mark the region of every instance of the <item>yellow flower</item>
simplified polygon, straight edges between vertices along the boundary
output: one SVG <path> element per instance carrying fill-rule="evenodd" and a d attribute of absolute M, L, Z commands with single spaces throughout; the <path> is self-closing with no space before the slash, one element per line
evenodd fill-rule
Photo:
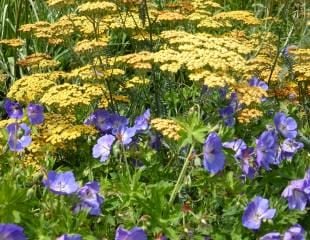
<path fill-rule="evenodd" d="M 182 128 L 178 123 L 171 119 L 168 119 L 156 118 L 151 120 L 151 127 L 160 132 L 161 134 L 169 139 L 177 141 L 180 137 L 180 132 L 182 129 Z"/>
<path fill-rule="evenodd" d="M 254 120 L 255 120 L 263 116 L 263 115 L 262 111 L 255 109 L 253 109 L 245 108 L 238 113 L 238 117 L 237 118 L 239 123 L 243 124 L 247 124 Z"/>
<path fill-rule="evenodd" d="M 64 8 L 74 4 L 76 2 L 73 0 L 47 0 L 47 4 L 49 7 L 60 8 Z"/>
<path fill-rule="evenodd" d="M 2 44 L 7 46 L 16 48 L 20 47 L 24 45 L 24 41 L 20 39 L 4 39 L 0 40 L 0 45 Z"/>
<path fill-rule="evenodd" d="M 78 6 L 77 9 L 78 13 L 82 15 L 91 17 L 96 16 L 102 16 L 106 14 L 106 13 L 110 13 L 116 11 L 116 6 L 114 3 L 105 1 L 98 1 L 94 2 L 87 2 Z"/>
<path fill-rule="evenodd" d="M 50 60 L 51 58 L 52 57 L 44 53 L 35 53 L 27 56 L 23 59 L 18 61 L 17 64 L 23 67 L 26 67 L 35 65 L 39 65 L 41 61 Z"/>
<path fill-rule="evenodd" d="M 87 40 L 87 39 L 77 42 L 74 48 L 74 52 L 78 53 L 76 54 L 80 54 L 95 53 L 102 52 L 107 45 L 108 43 L 108 39 L 102 39 L 104 38 L 97 40 Z"/>

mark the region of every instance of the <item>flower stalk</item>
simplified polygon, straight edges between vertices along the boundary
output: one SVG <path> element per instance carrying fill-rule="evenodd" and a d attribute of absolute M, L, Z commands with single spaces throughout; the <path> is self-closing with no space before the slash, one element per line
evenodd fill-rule
<path fill-rule="evenodd" d="M 183 182 L 186 172 L 187 169 L 191 159 L 192 154 L 194 149 L 194 145 L 191 145 L 191 147 L 183 165 L 182 169 L 180 173 L 177 181 L 171 194 L 169 201 L 169 205 L 171 205 L 174 201 L 176 196 L 180 190 L 182 186 Z"/>

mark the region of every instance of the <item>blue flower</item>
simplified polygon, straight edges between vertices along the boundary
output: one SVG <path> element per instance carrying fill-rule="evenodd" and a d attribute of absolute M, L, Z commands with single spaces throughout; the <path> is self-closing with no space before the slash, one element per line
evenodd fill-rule
<path fill-rule="evenodd" d="M 274 123 L 276 127 L 277 131 L 281 133 L 283 137 L 288 138 L 295 138 L 297 135 L 297 123 L 292 117 L 288 117 L 282 112 L 277 112 L 274 118 Z"/>
<path fill-rule="evenodd" d="M 120 129 L 123 129 L 128 127 L 129 120 L 125 117 L 117 114 L 111 114 L 109 120 L 111 125 L 112 133 L 112 134 L 116 136 Z"/>
<path fill-rule="evenodd" d="M 203 164 L 205 169 L 209 171 L 210 173 L 215 174 L 224 169 L 225 161 L 225 156 L 222 150 L 222 145 L 221 140 L 216 133 L 212 132 L 214 133 L 210 133 L 206 140 L 204 144 L 203 151 L 204 159 Z"/>
<path fill-rule="evenodd" d="M 223 147 L 231 149 L 235 152 L 235 156 L 234 154 L 235 159 L 241 163 L 241 166 L 242 170 L 246 177 L 250 177 L 248 178 L 253 179 L 256 172 L 256 170 L 254 166 L 254 148 L 250 147 L 247 147 L 246 143 L 241 139 L 238 139 L 233 141 L 223 143 Z"/>
<path fill-rule="evenodd" d="M 27 108 L 28 117 L 30 121 L 31 124 L 36 125 L 34 124 L 39 124 L 43 123 L 44 119 L 44 113 L 43 115 L 44 109 L 43 105 L 30 103 Z"/>
<path fill-rule="evenodd" d="M 23 150 L 30 145 L 32 140 L 30 135 L 31 131 L 29 127 L 24 123 L 19 124 L 17 123 L 12 123 L 8 125 L 6 129 L 9 134 L 8 143 L 10 150 L 13 151 L 19 152 Z"/>
<path fill-rule="evenodd" d="M 24 236 L 24 232 L 23 228 L 17 225 L 13 224 L 0 224 L 0 239 L 7 240 L 25 240 L 27 239 L 25 235 Z"/>
<path fill-rule="evenodd" d="M 300 224 L 296 224 L 291 227 L 284 233 L 283 240 L 305 240 L 305 231 Z"/>
<path fill-rule="evenodd" d="M 270 170 L 270 164 L 276 164 L 277 162 L 276 155 L 277 157 L 277 150 L 278 146 L 277 142 L 278 140 L 276 135 L 274 131 L 272 130 L 267 130 L 269 131 L 264 131 L 256 142 L 256 156 L 257 154 L 256 161 L 259 167 L 263 166 L 266 170 Z"/>
<path fill-rule="evenodd" d="M 284 190 L 281 195 L 284 198 L 288 201 L 288 205 L 290 209 L 293 209 L 304 210 L 310 198 L 310 170 L 308 170 L 305 175 L 303 179 L 300 179 L 292 181 L 290 183 Z"/>
<path fill-rule="evenodd" d="M 235 112 L 234 108 L 232 106 L 229 106 L 225 107 L 219 110 L 220 115 L 224 121 L 225 125 L 229 126 L 231 127 L 235 125 L 235 120 L 234 116 Z"/>
<path fill-rule="evenodd" d="M 259 238 L 261 239 L 258 240 L 281 240 L 281 234 L 277 232 L 273 232 L 269 233 Z"/>
<path fill-rule="evenodd" d="M 98 129 L 103 132 L 110 130 L 112 128 L 110 119 L 111 115 L 108 111 L 102 109 L 98 109 L 87 118 L 84 122 L 87 125 L 93 125 Z"/>
<path fill-rule="evenodd" d="M 9 118 L 20 119 L 23 117 L 23 110 L 20 104 L 16 101 L 12 101 L 8 99 L 6 99 L 4 103 L 4 107 L 6 111 L 7 115 L 8 113 Z"/>
<path fill-rule="evenodd" d="M 132 228 L 131 230 L 127 230 L 121 227 L 118 227 L 116 231 L 115 240 L 147 240 L 147 236 L 145 232 L 142 228 L 136 227 Z"/>
<path fill-rule="evenodd" d="M 135 136 L 136 132 L 136 128 L 134 127 L 130 127 L 121 126 L 116 132 L 115 130 L 115 135 L 117 139 L 118 140 L 119 140 L 122 145 L 127 145 L 132 142 L 132 138 Z"/>
<path fill-rule="evenodd" d="M 81 201 L 77 206 L 75 209 L 75 213 L 81 210 L 82 209 L 86 209 L 90 215 L 100 215 L 101 213 L 101 204 L 103 204 L 104 200 L 104 198 L 100 195 L 99 190 L 100 186 L 99 186 L 98 182 L 94 181 L 95 182 L 89 182 L 79 189 L 77 193 Z"/>
<path fill-rule="evenodd" d="M 248 204 L 246 208 L 242 217 L 242 222 L 243 226 L 249 229 L 256 230 L 260 228 L 262 220 L 268 219 L 272 219 L 275 215 L 276 211 L 275 209 L 269 209 L 269 201 L 259 196 L 257 196 Z"/>
<path fill-rule="evenodd" d="M 116 138 L 112 135 L 108 134 L 101 137 L 97 140 L 97 144 L 95 145 L 94 146 L 92 150 L 92 154 L 94 158 L 99 158 L 100 156 L 100 162 L 105 162 L 108 158 L 109 157 L 112 145 L 114 143 L 115 139 Z"/>
<path fill-rule="evenodd" d="M 249 81 L 249 85 L 252 86 L 253 86 L 257 87 L 262 88 L 262 89 L 267 91 L 269 87 L 268 88 L 268 84 L 261 80 L 257 77 L 252 77 Z"/>
<path fill-rule="evenodd" d="M 78 190 L 79 187 L 75 180 L 75 178 L 72 172 L 70 171 L 62 173 L 58 173 L 54 171 L 50 171 L 48 174 L 47 178 L 43 180 L 43 184 L 52 192 L 59 195 L 68 195 L 74 193 Z"/>
<path fill-rule="evenodd" d="M 56 240 L 82 240 L 82 236 L 78 234 L 63 234 L 63 235 L 57 238 Z"/>
<path fill-rule="evenodd" d="M 301 179 L 297 180 L 291 181 L 290 185 L 287 186 L 284 190 L 281 195 L 283 198 L 287 199 L 288 203 L 289 209 L 293 209 L 304 210 L 307 204 L 308 199 L 307 195 L 304 191 L 305 181 L 304 179 Z"/>
<path fill-rule="evenodd" d="M 143 114 L 139 116 L 135 119 L 134 126 L 137 131 L 144 131 L 148 129 L 149 127 L 149 123 L 151 115 L 150 113 L 150 109 L 147 109 Z"/>
<path fill-rule="evenodd" d="M 300 142 L 298 142 L 294 139 L 290 138 L 286 138 L 280 146 L 279 153 L 279 161 L 286 160 L 291 160 L 296 153 L 298 151 L 304 147 L 304 144 Z"/>

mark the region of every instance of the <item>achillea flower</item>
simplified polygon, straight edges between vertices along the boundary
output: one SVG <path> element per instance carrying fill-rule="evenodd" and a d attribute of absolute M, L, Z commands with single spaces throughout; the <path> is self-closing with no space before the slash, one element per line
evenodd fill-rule
<path fill-rule="evenodd" d="M 43 105 L 30 103 L 27 108 L 28 117 L 30 121 L 31 124 L 36 125 L 34 124 L 39 124 L 43 123 L 44 119 L 44 113 L 43 115 L 44 109 Z"/>
<path fill-rule="evenodd" d="M 259 196 L 257 197 L 256 197 L 250 202 L 246 208 L 242 217 L 242 222 L 243 226 L 249 229 L 256 230 L 260 228 L 262 220 L 268 219 L 272 219 L 275 215 L 276 211 L 275 209 L 269 209 L 269 201 Z"/>
<path fill-rule="evenodd" d="M 256 161 L 258 165 L 263 167 L 267 170 L 270 170 L 270 164 L 275 164 L 276 162 L 277 149 L 278 145 L 277 144 L 277 139 L 278 141 L 276 134 L 273 130 L 267 130 L 269 131 L 264 131 L 256 142 L 256 152 L 257 158 L 256 156 Z"/>
<path fill-rule="evenodd" d="M 20 119 L 23 117 L 23 110 L 20 104 L 16 101 L 12 101 L 8 99 L 6 99 L 4 103 L 4 107 L 6 111 L 7 115 L 8 113 L 9 118 Z"/>
<path fill-rule="evenodd" d="M 75 178 L 72 172 L 68 171 L 63 173 L 58 173 L 54 171 L 50 171 L 48 174 L 47 178 L 43 179 L 43 184 L 52 192 L 58 195 L 69 195 L 76 192 L 77 191 L 79 187 L 75 180 Z"/>
<path fill-rule="evenodd" d="M 206 140 L 204 144 L 203 150 L 204 158 L 203 164 L 205 169 L 209 171 L 210 173 L 215 174 L 224 169 L 225 161 L 225 156 L 222 150 L 222 145 L 221 140 L 216 133 L 212 132 L 214 133 L 210 133 Z"/>
<path fill-rule="evenodd" d="M 104 200 L 104 199 L 99 193 L 99 189 L 100 187 L 98 183 L 98 182 L 93 181 L 95 182 L 91 182 L 84 184 L 86 185 L 79 189 L 77 193 L 79 198 L 80 198 L 80 203 L 75 207 L 74 212 L 78 212 L 81 210 L 85 210 L 91 215 L 97 216 L 101 214 L 101 204 L 103 204 Z"/>
<path fill-rule="evenodd" d="M 156 118 L 151 120 L 151 127 L 160 132 L 161 134 L 169 139 L 177 141 L 177 140 L 181 137 L 180 132 L 182 129 L 182 127 L 175 121 L 171 119 L 168 119 Z"/>
<path fill-rule="evenodd" d="M 142 228 L 136 227 L 132 228 L 131 230 L 127 230 L 121 227 L 118 227 L 116 231 L 115 240 L 147 240 L 147 236 L 145 232 Z"/>
<path fill-rule="evenodd" d="M 24 123 L 19 124 L 17 123 L 11 123 L 6 128 L 9 134 L 8 144 L 11 151 L 21 152 L 23 149 L 29 146 L 32 140 L 30 134 L 31 131 L 29 127 Z"/>
<path fill-rule="evenodd" d="M 82 236 L 78 234 L 63 234 L 63 235 L 57 238 L 56 240 L 82 240 Z"/>
<path fill-rule="evenodd" d="M 281 240 L 281 234 L 277 232 L 273 232 L 269 233 L 259 238 L 261 239 L 258 240 Z"/>
<path fill-rule="evenodd" d="M 24 229 L 21 227 L 17 225 L 13 224 L 0 224 L 0 239 L 7 240 L 25 240 L 27 239 L 25 235 L 24 234 Z"/>
<path fill-rule="evenodd" d="M 300 224 L 296 224 L 291 227 L 284 233 L 283 240 L 305 240 L 305 231 Z"/>
<path fill-rule="evenodd" d="M 93 146 L 92 154 L 94 158 L 99 158 L 100 156 L 100 162 L 105 162 L 108 158 L 109 157 L 112 145 L 114 143 L 115 139 L 115 138 L 113 135 L 107 134 L 101 137 L 97 140 L 97 144 Z"/>
<path fill-rule="evenodd" d="M 147 109 L 143 114 L 139 116 L 135 119 L 134 126 L 137 131 L 144 131 L 148 129 L 149 127 L 149 123 L 151 115 L 150 113 L 150 109 Z"/>
<path fill-rule="evenodd" d="M 297 122 L 291 117 L 287 117 L 285 113 L 279 112 L 275 115 L 274 119 L 274 123 L 278 132 L 280 132 L 283 137 L 288 138 L 295 138 L 297 135 Z"/>

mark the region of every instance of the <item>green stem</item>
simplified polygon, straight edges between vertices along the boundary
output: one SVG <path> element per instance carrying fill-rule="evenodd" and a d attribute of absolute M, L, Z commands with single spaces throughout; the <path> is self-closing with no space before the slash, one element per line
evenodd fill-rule
<path fill-rule="evenodd" d="M 131 183 L 132 181 L 132 179 L 130 171 L 129 166 L 127 159 L 125 148 L 123 144 L 121 142 L 120 146 L 121 144 L 123 158 L 126 166 L 126 170 L 129 178 L 130 180 Z"/>
<path fill-rule="evenodd" d="M 188 166 L 190 162 L 191 156 L 194 149 L 194 148 L 193 144 L 190 149 L 186 159 L 184 163 L 183 167 L 180 173 L 177 181 L 175 185 L 169 200 L 169 204 L 171 204 L 173 203 L 178 192 L 179 192 L 183 182 L 186 172 Z"/>

